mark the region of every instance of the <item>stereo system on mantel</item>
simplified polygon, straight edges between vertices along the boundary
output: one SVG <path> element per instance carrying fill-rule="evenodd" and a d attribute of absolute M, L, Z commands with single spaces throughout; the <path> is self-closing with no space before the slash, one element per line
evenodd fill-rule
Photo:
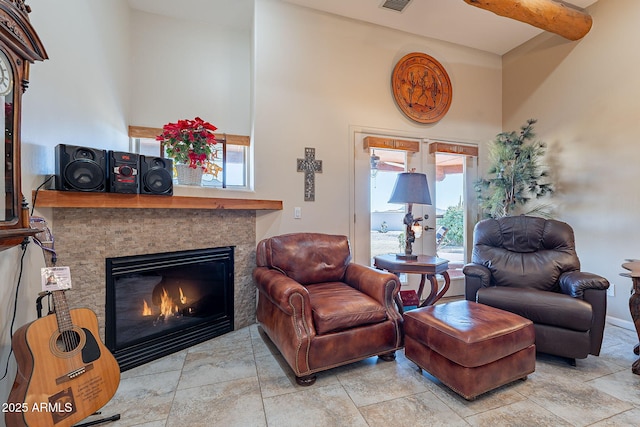
<path fill-rule="evenodd" d="M 133 194 L 173 195 L 173 161 L 168 159 L 123 152 L 62 144 L 55 146 L 55 189 L 62 191 L 105 192 Z"/>

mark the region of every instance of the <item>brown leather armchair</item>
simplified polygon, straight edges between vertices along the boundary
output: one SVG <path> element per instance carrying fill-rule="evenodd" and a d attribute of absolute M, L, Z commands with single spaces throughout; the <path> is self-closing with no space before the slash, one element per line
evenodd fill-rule
<path fill-rule="evenodd" d="M 475 227 L 472 262 L 463 268 L 465 276 L 465 298 L 518 314 L 533 321 L 536 334 L 536 348 L 538 352 L 566 357 L 575 366 L 575 358 L 585 358 L 590 354 L 599 355 L 604 331 L 606 311 L 606 290 L 610 283 L 601 276 L 580 271 L 580 263 L 576 253 L 573 229 L 564 222 L 529 216 L 514 216 L 480 221 Z"/>
<path fill-rule="evenodd" d="M 311 385 L 316 381 L 315 373 L 377 355 L 386 360 L 395 360 L 395 351 L 403 346 L 402 318 L 394 302 L 400 286 L 395 275 L 352 263 L 348 237 L 315 233 L 297 233 L 271 237 L 258 243 L 256 257 L 258 262 L 253 274 L 258 291 L 257 320 L 264 331 L 279 350 L 293 371 L 299 385 Z"/>

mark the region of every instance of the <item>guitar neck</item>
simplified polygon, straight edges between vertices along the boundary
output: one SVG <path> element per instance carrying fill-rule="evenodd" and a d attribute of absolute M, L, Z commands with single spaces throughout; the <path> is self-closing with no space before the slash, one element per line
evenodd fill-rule
<path fill-rule="evenodd" d="M 53 297 L 56 317 L 58 325 L 59 331 L 68 331 L 72 329 L 73 325 L 71 318 L 68 304 L 66 298 L 64 290 L 52 291 Z"/>

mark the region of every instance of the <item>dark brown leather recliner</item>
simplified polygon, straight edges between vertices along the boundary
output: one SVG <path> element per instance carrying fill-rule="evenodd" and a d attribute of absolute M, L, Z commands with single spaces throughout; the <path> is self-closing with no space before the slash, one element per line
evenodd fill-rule
<path fill-rule="evenodd" d="M 394 302 L 400 286 L 395 275 L 352 263 L 348 237 L 315 233 L 297 233 L 278 236 L 262 240 L 257 247 L 257 265 L 253 274 L 258 291 L 257 320 L 264 331 L 279 350 L 293 371 L 299 385 L 311 385 L 316 381 L 315 373 L 377 355 L 386 360 L 393 360 L 397 349 L 403 346 L 402 318 Z"/>
<path fill-rule="evenodd" d="M 465 281 L 465 298 L 518 314 L 533 321 L 536 334 L 536 348 L 538 352 L 551 354 L 568 358 L 573 365 L 576 358 L 585 358 L 590 354 L 599 355 L 604 331 L 606 311 L 606 290 L 610 283 L 601 276 L 580 271 L 580 263 L 576 253 L 573 229 L 564 222 L 529 216 L 515 216 L 481 221 L 475 225 L 472 262 L 464 267 Z"/>

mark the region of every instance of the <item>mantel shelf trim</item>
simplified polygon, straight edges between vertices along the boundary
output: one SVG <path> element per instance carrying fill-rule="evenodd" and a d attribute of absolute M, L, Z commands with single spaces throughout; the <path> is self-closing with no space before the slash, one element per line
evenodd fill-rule
<path fill-rule="evenodd" d="M 34 205 L 38 208 L 44 207 L 61 208 L 118 208 L 125 209 L 129 208 L 138 209 L 197 209 L 216 210 L 220 209 L 231 210 L 283 210 L 283 202 L 279 200 L 242 199 L 234 198 L 217 198 L 182 196 L 169 196 L 87 192 L 70 192 L 51 190 L 41 190 L 36 193 L 34 189 L 32 201 L 35 197 Z"/>

